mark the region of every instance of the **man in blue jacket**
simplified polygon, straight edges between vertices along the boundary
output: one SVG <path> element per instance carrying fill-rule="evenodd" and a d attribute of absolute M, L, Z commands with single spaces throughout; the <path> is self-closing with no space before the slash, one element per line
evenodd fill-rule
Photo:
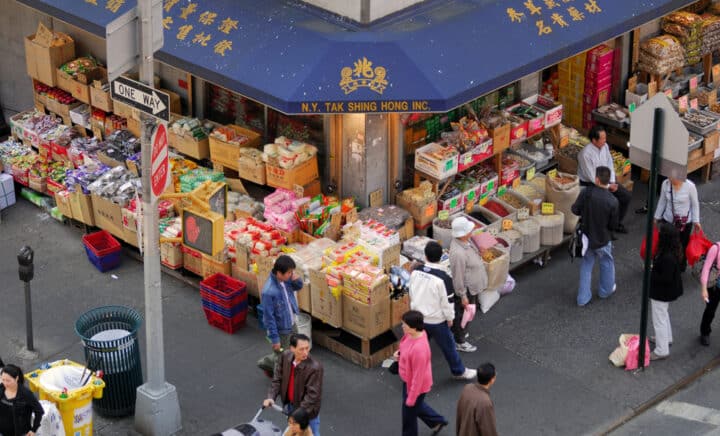
<path fill-rule="evenodd" d="M 265 356 L 258 361 L 258 365 L 270 378 L 272 376 L 276 361 L 282 351 L 289 348 L 290 335 L 297 333 L 296 318 L 299 311 L 295 293 L 303 288 L 303 281 L 295 272 L 296 265 L 292 258 L 286 255 L 282 255 L 277 258 L 269 276 L 262 289 L 261 298 L 263 310 L 263 320 L 267 333 L 267 338 L 272 345 L 273 352 Z"/>

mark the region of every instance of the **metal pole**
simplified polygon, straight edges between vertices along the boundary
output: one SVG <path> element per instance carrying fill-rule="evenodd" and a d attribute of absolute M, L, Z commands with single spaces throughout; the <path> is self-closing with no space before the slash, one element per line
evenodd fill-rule
<path fill-rule="evenodd" d="M 644 370 L 645 354 L 645 344 L 647 336 L 647 327 L 651 270 L 653 246 L 652 240 L 654 211 L 656 206 L 656 197 L 657 179 L 659 158 L 661 150 L 664 116 L 663 109 L 657 107 L 654 112 L 653 129 L 653 135 L 650 168 L 648 199 L 647 202 L 648 211 L 646 221 L 646 253 L 644 261 L 644 269 L 642 295 L 641 324 L 640 329 L 640 345 L 638 357 L 638 366 Z"/>
<path fill-rule="evenodd" d="M 29 281 L 24 283 L 25 296 L 26 318 L 26 324 L 27 346 L 27 351 L 34 351 L 33 334 L 32 312 L 31 299 L 31 292 L 30 285 Z"/>

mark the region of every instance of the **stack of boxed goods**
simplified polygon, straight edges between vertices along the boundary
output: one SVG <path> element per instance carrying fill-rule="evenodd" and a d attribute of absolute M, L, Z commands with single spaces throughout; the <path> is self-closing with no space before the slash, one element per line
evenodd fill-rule
<path fill-rule="evenodd" d="M 415 152 L 415 161 L 414 165 L 415 169 L 420 171 L 425 174 L 438 180 L 443 180 L 456 174 L 458 170 L 458 159 L 459 155 L 456 148 L 449 146 L 444 146 L 434 142 L 418 148 Z"/>
<path fill-rule="evenodd" d="M 137 234 L 128 234 L 122 224 L 122 208 L 128 205 L 141 189 L 140 179 L 134 176 L 123 166 L 117 166 L 106 172 L 87 187 L 92 194 L 92 201 L 95 225 L 128 242 L 137 245 Z"/>
<path fill-rule="evenodd" d="M 63 185 L 66 171 L 64 164 L 60 162 L 43 161 L 39 160 L 29 169 L 29 187 L 34 190 L 41 193 L 45 193 L 49 191 L 53 194 L 63 189 Z M 52 187 L 48 184 L 52 182 Z"/>
<path fill-rule="evenodd" d="M 677 38 L 682 45 L 685 52 L 685 61 L 687 65 L 693 65 L 697 63 L 701 60 L 702 53 L 703 37 L 702 33 L 703 29 L 703 18 L 699 15 L 693 13 L 682 11 L 677 11 L 664 17 L 662 21 L 662 27 L 663 31 Z"/>
<path fill-rule="evenodd" d="M 171 156 L 169 160 L 170 170 L 172 177 L 172 183 L 168 190 L 177 193 L 183 192 L 181 186 L 180 177 L 188 172 L 198 168 L 197 164 L 191 161 L 178 156 Z"/>
<path fill-rule="evenodd" d="M 396 204 L 402 208 L 408 211 L 413 218 L 415 227 L 419 229 L 424 229 L 430 224 L 436 215 L 437 211 L 436 196 L 431 183 L 424 181 L 417 187 L 403 191 L 396 196 Z"/>
<path fill-rule="evenodd" d="M 224 167 L 230 168 L 237 171 L 240 156 L 239 152 L 240 148 L 247 147 L 254 148 L 260 145 L 260 135 L 252 131 L 239 126 L 231 125 L 226 126 L 218 126 L 209 134 L 210 157 L 213 162 Z"/>
<path fill-rule="evenodd" d="M 301 240 L 307 242 L 308 238 L 304 236 L 309 234 L 310 238 L 321 237 L 337 240 L 340 238 L 341 225 L 347 224 L 348 220 L 351 222 L 355 219 L 347 215 L 352 211 L 355 211 L 355 207 L 354 200 L 351 198 L 340 201 L 335 197 L 326 197 L 321 194 L 314 197 L 310 198 L 308 202 L 301 205 L 297 212 L 296 216 L 302 236 Z"/>
<path fill-rule="evenodd" d="M 204 123 L 196 118 L 181 118 L 172 123 L 169 130 L 169 144 L 179 152 L 197 159 L 205 159 L 210 157 L 209 142 L 209 135 L 216 125 L 208 121 Z"/>
<path fill-rule="evenodd" d="M 461 193 L 461 203 L 463 208 L 469 205 L 477 203 L 481 187 L 479 181 L 468 174 L 463 177 L 458 177 L 453 183 L 452 187 L 458 189 Z M 447 208 L 443 207 L 444 210 L 452 210 L 451 206 Z"/>
<path fill-rule="evenodd" d="M 588 51 L 587 56 L 585 79 L 585 88 L 583 100 L 583 129 L 590 129 L 594 124 L 592 113 L 597 107 L 607 105 L 611 99 L 610 95 L 612 86 L 612 74 L 613 70 L 614 50 L 605 45 L 600 45 Z"/>
<path fill-rule="evenodd" d="M 296 271 L 302 274 L 305 284 L 301 291 L 296 293 L 299 309 L 312 314 L 312 300 L 310 288 L 310 283 L 311 271 L 318 271 L 322 269 L 322 258 L 325 250 L 336 246 L 336 242 L 326 238 L 320 238 L 312 241 L 306 245 L 295 244 L 290 247 L 294 250 L 287 254 L 296 262 Z"/>
<path fill-rule="evenodd" d="M 36 112 L 29 117 L 25 118 L 22 123 L 23 129 L 23 141 L 26 145 L 39 148 L 41 143 L 41 136 L 51 131 L 55 130 L 60 123 L 59 119 L 53 116 L 41 114 Z"/>
<path fill-rule="evenodd" d="M 493 195 L 497 192 L 499 179 L 498 180 L 498 175 L 490 163 L 486 165 L 478 165 L 468 172 L 467 175 L 478 181 L 480 188 L 478 192 L 478 202 Z"/>
<path fill-rule="evenodd" d="M 183 267 L 183 257 L 182 246 L 180 242 L 160 242 L 160 256 L 162 264 L 171 269 L 178 269 Z M 159 224 L 160 238 L 176 239 L 180 238 L 182 234 L 182 225 L 180 217 L 169 217 L 160 219 Z"/>
<path fill-rule="evenodd" d="M 29 170 L 33 165 L 41 159 L 35 152 L 24 155 L 16 156 L 8 160 L 12 176 L 16 182 L 24 186 L 29 186 Z"/>
<path fill-rule="evenodd" d="M 675 70 L 684 66 L 685 62 L 685 55 L 683 47 L 675 37 L 670 35 L 662 35 L 648 39 L 640 44 L 640 50 L 638 66 L 639 70 L 651 74 L 663 76 L 670 73 Z"/>
<path fill-rule="evenodd" d="M 246 288 L 244 283 L 240 281 L 221 273 L 217 273 L 200 282 L 200 290 L 203 308 L 209 324 L 214 326 L 231 334 L 235 332 L 245 324 L 248 309 Z"/>
<path fill-rule="evenodd" d="M 559 87 L 559 99 L 564 108 L 564 122 L 569 125 L 580 128 L 583 122 L 583 102 L 582 98 L 585 88 L 586 53 L 582 53 L 558 63 Z"/>
<path fill-rule="evenodd" d="M 387 271 L 393 266 L 399 265 L 401 248 L 400 241 L 400 237 L 398 232 L 373 219 L 369 219 L 365 221 L 359 220 L 344 227 L 344 238 L 347 240 L 355 241 L 369 253 L 378 258 L 379 265 Z"/>
<path fill-rule="evenodd" d="M 457 149 L 460 154 L 458 162 L 458 171 L 463 171 L 490 156 L 493 154 L 492 141 L 487 130 L 476 121 L 463 116 L 458 122 L 452 122 L 451 126 L 454 131 L 442 133 L 442 137 L 444 142 Z"/>
<path fill-rule="evenodd" d="M 701 53 L 704 55 L 720 49 L 720 16 L 709 14 L 703 14 L 702 28 L 701 32 L 702 36 L 702 42 Z M 705 79 L 709 81 L 709 77 Z"/>
<path fill-rule="evenodd" d="M 99 161 L 108 166 L 113 167 L 119 166 L 125 168 L 127 159 L 140 151 L 140 141 L 130 132 L 126 130 L 116 130 L 106 138 L 102 144 L 102 148 L 96 155 Z"/>
<path fill-rule="evenodd" d="M 251 148 L 242 148 L 240 151 L 239 165 L 238 169 L 239 177 L 243 179 L 256 183 L 261 184 L 266 184 L 266 174 L 265 163 L 263 159 L 263 152 L 257 149 Z"/>
<path fill-rule="evenodd" d="M 86 163 L 86 159 L 95 159 L 97 152 L 103 148 L 103 145 L 100 139 L 92 137 L 80 137 L 72 140 L 67 150 L 69 159 L 76 168 Z"/>
<path fill-rule="evenodd" d="M 62 65 L 75 57 L 75 47 L 73 39 L 69 35 L 59 32 L 55 32 L 48 29 L 41 23 L 39 23 L 37 32 L 25 38 L 26 65 L 29 76 L 49 86 L 57 86 L 57 69 Z"/>
<path fill-rule="evenodd" d="M 58 125 L 56 128 L 48 130 L 40 135 L 40 153 L 47 159 L 67 163 L 71 168 L 74 164 L 68 155 L 68 149 L 72 141 L 82 137 L 78 130 L 64 125 Z"/>
<path fill-rule="evenodd" d="M 320 189 L 310 186 L 318 183 L 319 174 L 316 154 L 317 150 L 316 146 L 282 137 L 277 137 L 274 143 L 265 145 L 263 149 L 263 159 L 266 164 L 266 181 L 269 186 L 288 189 L 294 189 L 296 185 L 303 186 L 305 190 Z"/>
<path fill-rule="evenodd" d="M 67 62 L 60 67 L 57 73 L 58 83 L 58 87 L 72 94 L 72 96 L 83 103 L 90 104 L 91 100 L 90 95 L 90 86 L 94 80 L 106 78 L 107 76 L 106 70 L 100 66 L 96 59 L 89 57 L 83 57 Z"/>
<path fill-rule="evenodd" d="M 493 142 L 493 151 L 496 155 L 509 147 L 511 139 L 511 124 L 509 120 L 509 114 L 503 111 L 485 109 L 481 115 L 481 123 L 487 130 Z M 504 97 L 506 103 L 514 101 L 514 93 L 510 92 L 510 88 L 505 88 L 506 90 Z M 504 107 L 508 104 L 501 104 L 500 107 Z"/>
<path fill-rule="evenodd" d="M 294 192 L 286 189 L 278 188 L 275 192 L 265 197 L 264 202 L 265 207 L 264 216 L 268 223 L 274 227 L 287 233 L 293 233 L 298 227 L 298 223 L 296 217 L 296 213 L 301 206 L 309 201 L 309 198 L 297 198 Z"/>
<path fill-rule="evenodd" d="M 66 172 L 65 185 L 70 193 L 70 200 L 73 219 L 89 225 L 95 225 L 95 216 L 89 186 L 109 170 L 109 167 L 92 161 L 90 165 L 84 165 L 79 167 L 75 170 L 69 170 Z"/>
<path fill-rule="evenodd" d="M 372 207 L 364 209 L 358 214 L 358 218 L 366 223 L 373 222 L 377 222 L 386 228 L 377 230 L 382 233 L 386 230 L 396 232 L 399 238 L 398 242 L 408 239 L 414 235 L 414 227 L 412 218 L 406 210 L 393 205 L 384 205 L 386 206 Z M 384 237 L 391 236 L 383 234 Z"/>

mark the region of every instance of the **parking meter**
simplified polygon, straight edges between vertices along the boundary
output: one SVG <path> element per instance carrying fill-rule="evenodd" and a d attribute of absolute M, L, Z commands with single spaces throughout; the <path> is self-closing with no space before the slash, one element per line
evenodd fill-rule
<path fill-rule="evenodd" d="M 24 282 L 28 282 L 32 280 L 34 275 L 34 263 L 33 265 L 34 254 L 33 250 L 28 246 L 23 246 L 20 250 L 17 256 L 19 267 L 19 276 L 20 280 Z"/>

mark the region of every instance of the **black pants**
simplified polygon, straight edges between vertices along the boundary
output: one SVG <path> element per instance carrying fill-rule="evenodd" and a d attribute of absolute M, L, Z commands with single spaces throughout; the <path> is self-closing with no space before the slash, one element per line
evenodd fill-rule
<path fill-rule="evenodd" d="M 617 183 L 617 188 L 615 192 L 611 192 L 618 201 L 619 205 L 619 211 L 618 224 L 622 225 L 632 199 L 632 193 L 626 189 L 623 185 Z M 592 182 L 588 182 L 580 181 L 580 185 L 585 187 L 590 186 L 595 184 Z"/>
<path fill-rule="evenodd" d="M 462 304 L 462 299 L 456 295 L 454 304 L 455 314 L 455 318 L 453 321 L 452 331 L 456 343 L 460 344 L 465 342 L 465 335 L 470 323 L 464 328 L 461 327 L 461 323 L 464 311 L 464 308 Z M 468 293 L 466 294 L 470 304 L 475 304 L 479 313 L 480 310 L 478 296 Z"/>
<path fill-rule="evenodd" d="M 708 291 L 709 301 L 706 305 L 705 310 L 704 310 L 700 327 L 700 331 L 702 336 L 709 336 L 712 330 L 711 328 L 711 324 L 715 316 L 716 310 L 720 302 L 720 289 L 716 286 L 708 287 Z"/>

